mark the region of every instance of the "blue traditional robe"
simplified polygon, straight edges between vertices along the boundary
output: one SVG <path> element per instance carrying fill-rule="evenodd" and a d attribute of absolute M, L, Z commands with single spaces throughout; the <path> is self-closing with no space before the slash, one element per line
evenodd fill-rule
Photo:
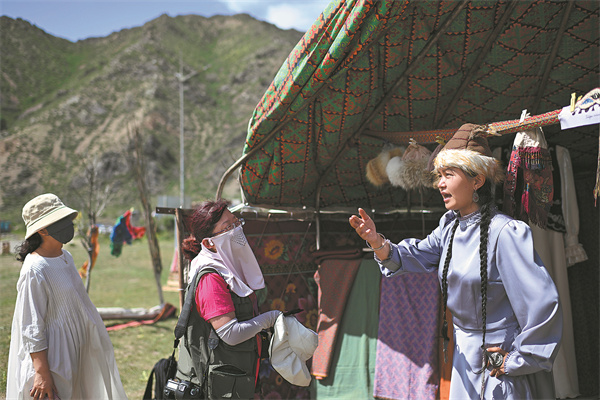
<path fill-rule="evenodd" d="M 562 317 L 557 290 L 551 278 L 534 249 L 531 230 L 527 224 L 509 217 L 494 210 L 489 230 L 487 273 L 486 348 L 498 346 L 509 352 L 505 362 L 506 374 L 496 377 L 489 376 L 490 368 L 483 374 L 475 373 L 482 368 L 482 312 L 479 246 L 481 213 L 477 212 L 464 217 L 459 217 L 459 225 L 455 234 L 447 277 L 448 285 L 447 306 L 453 317 L 455 343 L 450 391 L 450 399 L 479 399 L 483 380 L 485 379 L 484 399 L 554 398 L 554 387 L 551 374 L 553 361 L 558 351 L 562 333 Z M 457 213 L 449 211 L 441 218 L 439 226 L 424 239 L 406 239 L 397 244 L 392 244 L 389 258 L 382 261 L 376 257 L 383 275 L 387 277 L 408 272 L 429 272 L 437 270 L 441 283 L 443 266 Z"/>

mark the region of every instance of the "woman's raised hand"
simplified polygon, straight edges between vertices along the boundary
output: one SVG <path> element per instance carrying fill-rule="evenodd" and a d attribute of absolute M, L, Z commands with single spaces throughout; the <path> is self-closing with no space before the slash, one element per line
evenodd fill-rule
<path fill-rule="evenodd" d="M 358 235 L 364 240 L 368 241 L 372 247 L 380 247 L 382 239 L 380 237 L 377 233 L 375 223 L 362 208 L 358 209 L 360 216 L 353 215 L 349 218 L 349 222 L 351 226 L 355 229 Z"/>

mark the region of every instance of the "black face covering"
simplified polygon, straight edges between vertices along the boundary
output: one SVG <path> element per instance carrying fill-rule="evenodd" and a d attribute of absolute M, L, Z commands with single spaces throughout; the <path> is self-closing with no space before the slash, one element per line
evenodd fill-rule
<path fill-rule="evenodd" d="M 64 244 L 68 243 L 73 239 L 74 235 L 74 226 L 71 217 L 66 217 L 54 223 L 46 228 L 49 235 L 58 241 Z"/>

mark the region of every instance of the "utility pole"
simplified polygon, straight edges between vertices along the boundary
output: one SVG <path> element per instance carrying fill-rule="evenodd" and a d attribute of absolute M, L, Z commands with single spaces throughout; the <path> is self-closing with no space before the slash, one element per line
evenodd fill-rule
<path fill-rule="evenodd" d="M 184 76 L 183 73 L 183 66 L 181 54 L 180 55 L 180 71 L 177 73 L 175 73 L 175 77 L 178 79 L 179 83 L 180 111 L 180 207 L 183 208 L 185 207 L 184 168 L 184 83 L 193 76 L 197 74 L 197 71 L 194 71 Z"/>

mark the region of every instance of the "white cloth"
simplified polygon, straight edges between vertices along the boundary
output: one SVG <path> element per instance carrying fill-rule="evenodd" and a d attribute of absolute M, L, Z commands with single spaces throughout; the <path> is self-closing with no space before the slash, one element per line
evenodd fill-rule
<path fill-rule="evenodd" d="M 265 287 L 263 275 L 259 265 L 253 252 L 245 237 L 242 226 L 239 226 L 234 229 L 210 239 L 216 248 L 216 254 L 203 246 L 198 255 L 192 260 L 188 278 L 190 283 L 197 270 L 209 264 L 223 277 L 230 289 L 240 297 L 247 297 L 254 291 Z"/>
<path fill-rule="evenodd" d="M 571 160 L 569 150 L 560 146 L 556 146 L 556 153 L 561 179 L 562 210 L 565 221 L 566 232 L 564 236 L 564 242 L 567 267 L 574 265 L 576 263 L 584 261 L 588 259 L 587 254 L 578 240 L 579 226 L 579 215 L 575 187 Z"/>
<path fill-rule="evenodd" d="M 527 131 L 518 132 L 515 137 L 513 144 L 513 149 L 518 147 L 523 148 L 531 147 L 542 148 L 547 149 L 548 147 L 545 137 L 543 133 L 542 128 L 538 127 Z"/>
<path fill-rule="evenodd" d="M 76 399 L 127 399 L 121 382 L 111 341 L 100 316 L 85 290 L 70 253 L 64 250 L 61 257 L 47 258 L 32 254 L 28 254 L 23 264 L 17 284 L 17 298 L 12 326 L 7 378 L 7 399 L 30 399 L 29 391 L 33 385 L 34 373 L 30 353 L 47 350 L 48 362 L 54 382 L 61 400 Z"/>
<path fill-rule="evenodd" d="M 535 249 L 552 278 L 557 288 L 563 313 L 563 327 L 561 344 L 552 368 L 556 398 L 573 398 L 579 396 L 579 390 L 573 328 L 568 276 L 565 252 L 563 245 L 563 234 L 552 230 L 546 230 L 530 223 Z"/>
<path fill-rule="evenodd" d="M 562 233 L 550 230 L 544 230 L 531 224 L 535 248 L 551 276 L 558 290 L 563 312 L 563 331 L 561 345 L 553 366 L 553 374 L 556 398 L 573 398 L 579 396 L 579 390 L 570 297 L 567 267 L 588 258 L 578 239 L 579 225 L 579 216 L 570 156 L 567 149 L 556 145 L 556 153 L 561 179 L 561 187 L 554 190 L 561 190 L 562 209 L 567 231 L 564 235 Z"/>
<path fill-rule="evenodd" d="M 269 349 L 271 365 L 282 377 L 292 384 L 300 386 L 309 386 L 311 379 L 310 373 L 306 365 L 306 361 L 312 357 L 318 345 L 318 334 L 301 324 L 295 317 L 291 316 L 284 317 L 282 313 L 275 322 L 274 330 Z"/>
<path fill-rule="evenodd" d="M 583 126 L 591 125 L 600 123 L 600 105 L 595 104 L 587 109 L 582 109 L 576 108 L 574 112 L 571 113 L 570 106 L 564 106 L 558 116 L 562 130 Z"/>

